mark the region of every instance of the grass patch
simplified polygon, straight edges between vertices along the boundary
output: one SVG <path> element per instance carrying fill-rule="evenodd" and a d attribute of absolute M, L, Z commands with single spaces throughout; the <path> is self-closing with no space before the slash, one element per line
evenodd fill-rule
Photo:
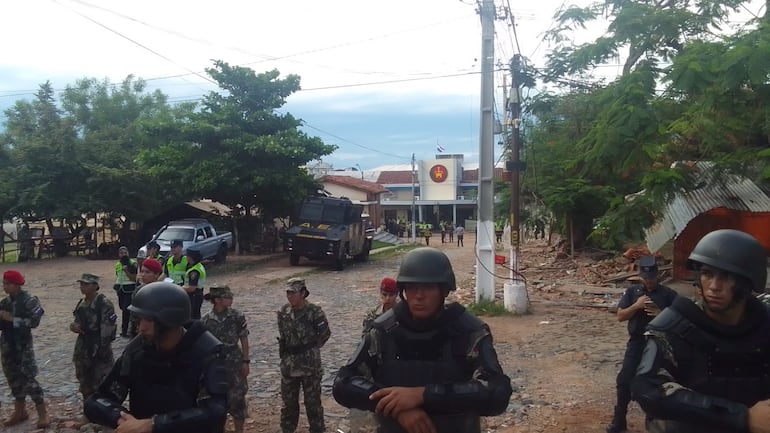
<path fill-rule="evenodd" d="M 514 313 L 507 311 L 503 305 L 493 301 L 485 300 L 477 302 L 473 302 L 465 308 L 472 313 L 478 316 L 511 316 L 515 315 Z"/>
<path fill-rule="evenodd" d="M 370 256 L 370 261 L 386 260 L 394 257 L 399 256 L 417 247 L 419 245 L 402 244 L 395 248 L 375 254 Z"/>
<path fill-rule="evenodd" d="M 371 248 L 372 250 L 385 247 L 393 246 L 394 244 L 384 242 L 377 240 L 373 240 L 372 242 L 372 246 Z"/>

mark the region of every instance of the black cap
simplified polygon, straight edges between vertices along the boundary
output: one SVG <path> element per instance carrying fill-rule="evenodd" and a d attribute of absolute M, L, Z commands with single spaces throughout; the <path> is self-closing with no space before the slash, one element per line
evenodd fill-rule
<path fill-rule="evenodd" d="M 657 261 L 656 257 L 652 256 L 642 256 L 639 260 L 639 273 L 641 277 L 651 279 L 656 278 L 658 274 L 658 268 Z"/>
<path fill-rule="evenodd" d="M 178 246 L 183 246 L 183 241 L 181 240 L 172 240 L 170 244 L 171 248 Z"/>
<path fill-rule="evenodd" d="M 151 241 L 146 244 L 146 248 L 149 249 L 160 249 L 160 245 L 155 241 Z"/>

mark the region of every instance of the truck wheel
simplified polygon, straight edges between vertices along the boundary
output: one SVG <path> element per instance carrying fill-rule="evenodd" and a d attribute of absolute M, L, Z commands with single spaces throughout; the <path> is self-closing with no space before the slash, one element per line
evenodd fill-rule
<path fill-rule="evenodd" d="M 335 267 L 334 265 L 335 270 L 340 271 L 344 270 L 345 267 L 347 263 L 347 256 L 344 252 L 340 257 L 335 260 Z"/>
<path fill-rule="evenodd" d="M 291 266 L 297 266 L 299 263 L 299 259 L 300 259 L 299 255 L 294 254 L 290 254 L 289 257 L 289 261 Z"/>
<path fill-rule="evenodd" d="M 355 259 L 360 262 L 367 262 L 369 257 L 371 246 L 369 242 L 368 242 L 364 245 L 364 249 L 361 252 L 361 253 L 355 256 Z"/>
<path fill-rule="evenodd" d="M 226 263 L 226 259 L 228 251 L 226 246 L 222 245 L 219 249 L 217 254 L 215 257 L 215 263 L 220 264 Z"/>

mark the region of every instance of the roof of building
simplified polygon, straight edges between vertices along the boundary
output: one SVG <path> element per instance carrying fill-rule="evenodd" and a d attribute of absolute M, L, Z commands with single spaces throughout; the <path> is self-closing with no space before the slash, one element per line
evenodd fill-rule
<path fill-rule="evenodd" d="M 227 206 L 221 203 L 215 201 L 207 200 L 196 200 L 194 201 L 185 202 L 186 206 L 187 205 L 200 210 L 206 212 L 216 215 L 224 215 L 222 216 L 230 215 L 231 209 Z"/>
<path fill-rule="evenodd" d="M 465 169 L 463 172 L 463 176 L 461 182 L 463 183 L 478 182 L 479 178 L 479 172 L 478 168 L 473 170 Z M 494 167 L 494 178 L 499 180 L 502 179 L 504 169 L 499 167 Z"/>
<path fill-rule="evenodd" d="M 393 184 L 409 184 L 413 183 L 413 179 L 412 170 L 406 171 L 381 171 L 377 179 L 377 183 L 382 185 Z"/>
<path fill-rule="evenodd" d="M 370 182 L 362 179 L 348 176 L 343 176 L 327 175 L 322 178 L 322 182 L 326 182 L 359 190 L 375 194 L 387 192 L 388 190 L 379 183 Z"/>
<path fill-rule="evenodd" d="M 664 210 L 662 218 L 653 226 L 645 231 L 647 245 L 650 251 L 658 251 L 666 242 L 679 236 L 684 230 L 691 220 L 701 214 L 717 208 L 725 208 L 738 211 L 759 212 L 770 212 L 770 197 L 758 186 L 750 180 L 742 176 L 717 173 L 713 170 L 713 164 L 705 161 L 692 164 L 698 187 L 690 191 L 677 194 Z"/>

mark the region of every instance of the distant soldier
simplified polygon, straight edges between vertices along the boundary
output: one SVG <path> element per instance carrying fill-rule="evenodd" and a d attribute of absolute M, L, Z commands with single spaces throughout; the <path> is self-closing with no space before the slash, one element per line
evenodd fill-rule
<path fill-rule="evenodd" d="M 95 393 L 100 383 L 107 375 L 111 369 L 114 362 L 112 347 L 112 342 L 115 338 L 117 325 L 117 319 L 112 302 L 103 294 L 99 292 L 99 277 L 92 274 L 84 273 L 79 280 L 80 290 L 84 297 L 79 300 L 73 312 L 74 319 L 68 329 L 78 335 L 75 344 L 73 359 L 76 376 L 80 385 L 79 390 L 83 397 L 83 401 Z"/>
<path fill-rule="evenodd" d="M 34 355 L 33 340 L 31 329 L 38 327 L 44 312 L 37 298 L 21 288 L 25 283 L 25 277 L 17 270 L 8 270 L 3 273 L 3 290 L 9 295 L 0 301 L 0 358 L 2 362 L 2 368 L 14 399 L 14 410 L 10 417 L 2 423 L 5 427 L 16 425 L 28 419 L 25 403 L 25 399 L 28 394 L 36 405 L 38 415 L 37 428 L 44 428 L 50 425 L 42 390 L 36 379 L 38 371 Z"/>
<path fill-rule="evenodd" d="M 362 329 L 363 327 L 363 335 L 366 335 L 369 331 L 375 319 L 392 308 L 398 300 L 397 296 L 398 292 L 396 282 L 393 278 L 386 277 L 381 280 L 379 293 L 380 295 L 380 305 L 373 309 L 367 312 L 363 320 Z"/>
<path fill-rule="evenodd" d="M 280 356 L 282 409 L 280 425 L 283 433 L 292 433 L 296 430 L 299 419 L 299 396 L 300 386 L 303 390 L 305 406 L 311 433 L 320 433 L 325 431 L 324 414 L 321 398 L 321 385 L 322 371 L 320 349 L 330 337 L 330 330 L 324 313 L 320 307 L 306 301 L 309 292 L 303 278 L 291 278 L 287 283 L 286 295 L 288 302 L 277 312 L 279 351 Z"/>
<path fill-rule="evenodd" d="M 159 281 L 160 277 L 162 274 L 162 264 L 157 260 L 152 258 L 148 258 L 143 260 L 140 268 L 138 280 L 140 281 L 137 290 L 147 284 Z M 136 315 L 132 314 L 130 316 L 130 323 L 128 333 L 129 338 L 133 338 L 137 335 L 138 325 L 138 319 Z"/>
<path fill-rule="evenodd" d="M 128 331 L 130 320 L 130 314 L 127 308 L 130 306 L 133 293 L 136 288 L 136 281 L 138 269 L 136 260 L 130 258 L 128 248 L 122 245 L 118 250 L 119 260 L 115 265 L 116 281 L 113 287 L 117 294 L 119 307 L 122 312 L 121 323 L 121 337 L 129 337 Z"/>
<path fill-rule="evenodd" d="M 228 395 L 228 411 L 233 419 L 234 433 L 243 433 L 245 419 L 248 415 L 245 397 L 248 387 L 247 379 L 249 372 L 250 362 L 248 337 L 249 333 L 244 313 L 232 308 L 233 294 L 228 286 L 212 286 L 204 298 L 213 304 L 212 310 L 202 317 L 201 321 L 206 328 L 223 343 L 223 356 L 227 373 Z"/>
<path fill-rule="evenodd" d="M 183 288 L 188 294 L 190 298 L 192 319 L 200 319 L 203 299 L 203 291 L 205 287 L 206 279 L 206 270 L 201 262 L 203 257 L 198 250 L 188 249 L 186 256 L 188 267 L 185 276 Z"/>

